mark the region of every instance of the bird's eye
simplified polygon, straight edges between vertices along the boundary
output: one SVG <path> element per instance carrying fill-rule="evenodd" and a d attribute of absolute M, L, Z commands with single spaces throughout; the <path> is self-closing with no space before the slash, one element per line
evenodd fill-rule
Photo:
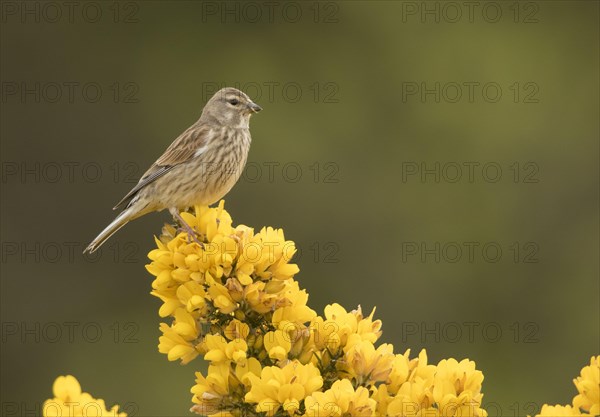
<path fill-rule="evenodd" d="M 239 104 L 239 101 L 236 99 L 232 99 L 228 101 L 231 105 L 235 106 Z"/>

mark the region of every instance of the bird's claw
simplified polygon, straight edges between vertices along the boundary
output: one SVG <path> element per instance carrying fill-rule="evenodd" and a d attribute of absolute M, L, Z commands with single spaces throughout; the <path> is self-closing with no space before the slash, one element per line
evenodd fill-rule
<path fill-rule="evenodd" d="M 177 232 L 185 232 L 187 236 L 187 240 L 188 244 L 192 243 L 193 242 L 197 243 L 202 249 L 205 249 L 204 243 L 198 239 L 196 233 L 191 227 L 188 229 L 184 227 L 180 227 Z"/>
<path fill-rule="evenodd" d="M 188 243 L 195 242 L 203 249 L 205 248 L 204 243 L 199 240 L 197 236 L 196 231 L 183 219 L 177 210 L 170 211 L 171 212 L 180 225 L 177 232 L 185 232 L 187 235 L 187 239 Z"/>

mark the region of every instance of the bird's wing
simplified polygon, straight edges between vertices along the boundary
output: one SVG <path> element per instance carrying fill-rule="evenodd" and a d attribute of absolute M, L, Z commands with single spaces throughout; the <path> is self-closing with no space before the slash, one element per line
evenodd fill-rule
<path fill-rule="evenodd" d="M 148 185 L 168 172 L 177 165 L 184 163 L 199 155 L 206 149 L 211 137 L 211 129 L 205 126 L 193 125 L 180 135 L 153 164 L 144 174 L 136 185 L 126 196 L 121 199 L 113 209 L 117 209 L 131 201 L 141 189 Z"/>

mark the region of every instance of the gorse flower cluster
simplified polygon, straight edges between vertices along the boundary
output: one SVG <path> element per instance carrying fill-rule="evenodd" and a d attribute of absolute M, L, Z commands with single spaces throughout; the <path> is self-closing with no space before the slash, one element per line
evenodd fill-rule
<path fill-rule="evenodd" d="M 207 374 L 197 373 L 196 385 L 192 389 L 194 406 L 192 410 L 202 415 L 236 416 L 264 415 L 269 416 L 372 416 L 377 415 L 410 416 L 486 416 L 481 408 L 483 375 L 472 361 L 443 360 L 437 365 L 429 364 L 424 350 L 413 359 L 408 351 L 396 354 L 391 344 L 375 344 L 381 335 L 381 320 L 374 320 L 374 311 L 366 315 L 358 308 L 349 312 L 337 303 L 327 306 L 322 317 L 307 306 L 308 295 L 293 278 L 300 269 L 290 261 L 296 250 L 293 242 L 285 240 L 283 231 L 265 227 L 256 234 L 252 228 L 241 225 L 234 227 L 222 203 L 216 208 L 196 207 L 195 213 L 181 213 L 185 221 L 198 232 L 195 240 L 166 226 L 155 250 L 150 252 L 148 270 L 154 277 L 152 294 L 162 299 L 159 316 L 174 318 L 170 324 L 162 323 L 159 351 L 168 355 L 168 359 L 188 363 L 201 354 L 210 363 Z"/>
<path fill-rule="evenodd" d="M 464 417 L 487 417 L 487 412 L 481 407 L 483 375 L 470 360 L 447 359 L 435 364 L 429 363 L 425 349 L 412 358 L 409 351 L 395 352 L 392 344 L 378 344 L 383 322 L 374 318 L 375 311 L 365 315 L 360 307 L 350 311 L 338 304 L 330 304 L 320 316 L 307 305 L 308 295 L 293 278 L 300 270 L 291 260 L 296 250 L 294 243 L 285 239 L 283 231 L 268 227 L 257 232 L 244 225 L 234 226 L 222 200 L 217 208 L 196 207 L 194 213 L 181 213 L 182 218 L 197 232 L 193 238 L 171 226 L 165 226 L 154 250 L 147 255 L 152 262 L 146 268 L 154 277 L 151 294 L 163 300 L 158 314 L 169 321 L 160 325 L 159 351 L 172 360 L 187 364 L 201 356 L 210 363 L 206 373 L 196 372 L 196 384 L 191 388 L 194 413 L 218 417 L 361 417 L 382 416 L 427 417 L 457 416 Z M 541 416 L 578 415 L 598 415 L 600 357 L 596 357 L 574 382 L 579 392 L 571 406 L 544 406 Z M 67 397 L 56 386 L 65 383 L 60 376 L 55 385 L 55 401 L 75 398 L 74 393 Z M 68 392 L 81 392 L 77 380 L 67 376 L 73 389 Z"/>
<path fill-rule="evenodd" d="M 79 383 L 75 377 L 69 375 L 67 376 L 59 376 L 55 381 L 53 385 L 53 390 L 54 398 L 46 400 L 43 405 L 43 417 L 85 417 L 89 416 L 106 417 L 126 417 L 127 413 L 119 412 L 119 407 L 115 405 L 111 409 L 107 409 L 104 400 L 93 398 L 90 394 L 83 392 Z"/>
<path fill-rule="evenodd" d="M 152 294 L 164 301 L 159 311 L 161 317 L 173 316 L 172 325 L 161 324 L 160 352 L 167 354 L 170 361 L 179 359 L 185 364 L 202 354 L 216 363 L 228 361 L 241 366 L 249 366 L 247 351 L 263 341 L 262 336 L 277 329 L 278 325 L 300 320 L 305 321 L 313 318 L 316 314 L 306 306 L 307 294 L 299 289 L 298 283 L 290 279 L 300 269 L 289 261 L 295 252 L 294 242 L 286 241 L 282 231 L 266 228 L 255 234 L 252 229 L 245 226 L 232 227 L 232 219 L 220 203 L 218 208 L 198 207 L 195 215 L 182 213 L 183 217 L 188 224 L 199 231 L 198 238 L 204 242 L 202 246 L 184 233 L 175 234 L 175 230 L 169 226 L 165 227 L 160 240 L 156 240 L 158 248 L 148 253 L 152 263 L 147 266 L 148 271 L 156 277 L 152 284 Z"/>
<path fill-rule="evenodd" d="M 544 405 L 537 416 L 546 417 L 575 416 L 600 416 L 600 355 L 591 358 L 589 366 L 585 366 L 581 371 L 580 376 L 573 380 L 578 392 L 578 394 L 573 398 L 572 405 Z"/>

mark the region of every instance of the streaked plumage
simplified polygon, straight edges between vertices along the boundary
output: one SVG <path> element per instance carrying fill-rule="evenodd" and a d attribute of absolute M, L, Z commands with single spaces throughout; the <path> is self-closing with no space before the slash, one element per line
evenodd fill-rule
<path fill-rule="evenodd" d="M 168 208 L 171 213 L 185 228 L 190 229 L 179 215 L 179 210 L 196 205 L 210 205 L 222 198 L 235 184 L 239 178 L 246 163 L 251 141 L 249 129 L 249 119 L 252 114 L 261 110 L 260 106 L 252 102 L 246 94 L 234 88 L 224 88 L 215 94 L 207 103 L 198 121 L 181 134 L 143 175 L 137 185 L 116 205 L 114 209 L 125 207 L 118 217 L 92 241 L 84 251 L 92 253 L 111 236 L 128 222 L 150 212 L 159 211 Z"/>

